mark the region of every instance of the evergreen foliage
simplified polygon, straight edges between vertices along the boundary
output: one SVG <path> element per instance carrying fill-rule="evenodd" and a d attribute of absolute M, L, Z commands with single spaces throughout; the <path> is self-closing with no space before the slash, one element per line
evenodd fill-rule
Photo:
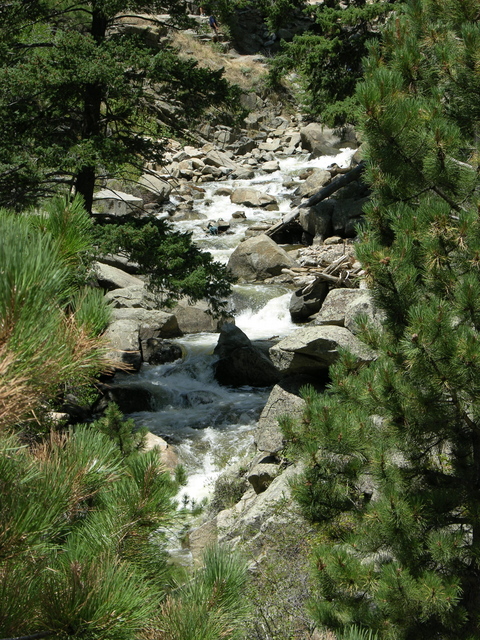
<path fill-rule="evenodd" d="M 103 300 L 96 299 L 97 306 L 92 309 L 91 298 L 79 284 L 85 282 L 86 266 L 84 254 L 90 240 L 90 222 L 84 210 L 75 204 L 71 206 L 65 201 L 57 201 L 52 204 L 57 214 L 51 220 L 35 215 L 17 216 L 5 210 L 0 210 L 0 262 L 2 274 L 0 285 L 0 426 L 12 426 L 38 408 L 43 399 L 50 397 L 62 382 L 74 379 L 78 385 L 87 382 L 100 370 L 106 366 L 98 336 L 108 320 L 109 312 Z M 62 211 L 68 223 L 61 223 Z"/>
<path fill-rule="evenodd" d="M 226 101 L 235 109 L 231 90 L 220 71 L 214 72 L 198 67 L 194 61 L 182 59 L 163 41 L 158 46 L 121 25 L 122 16 L 151 13 L 152 24 L 158 26 L 155 15 L 170 14 L 169 23 L 174 26 L 189 24 L 185 2 L 174 0 L 99 0 L 66 2 L 62 0 L 13 0 L 0 6 L 0 193 L 4 206 L 19 209 L 45 195 L 55 194 L 62 183 L 83 195 L 86 208 L 90 211 L 96 178 L 142 171 L 144 161 L 160 161 L 167 135 L 182 134 L 193 120 L 208 108 Z"/>
<path fill-rule="evenodd" d="M 335 126 L 355 122 L 357 103 L 354 95 L 356 83 L 362 75 L 362 59 L 367 51 L 367 43 L 371 40 L 379 37 L 379 28 L 385 17 L 392 9 L 392 0 L 378 0 L 374 2 L 365 2 L 365 0 L 349 0 L 345 3 L 338 0 L 327 0 L 313 8 L 314 23 L 308 31 L 295 37 L 293 41 L 288 43 L 284 42 L 280 54 L 272 61 L 271 82 L 278 83 L 281 77 L 290 72 L 298 73 L 304 96 L 304 105 L 307 111 L 331 126 Z M 305 10 L 312 14 L 312 6 Z"/>
<path fill-rule="evenodd" d="M 104 253 L 119 253 L 141 266 L 142 272 L 148 276 L 148 287 L 162 298 L 162 304 L 167 305 L 183 296 L 195 301 L 206 298 L 214 313 L 220 313 L 225 305 L 224 300 L 230 293 L 234 278 L 225 265 L 215 262 L 210 254 L 197 248 L 191 240 L 191 233 L 175 232 L 166 221 L 153 217 L 135 218 L 123 225 L 109 225 L 97 228 L 97 239 L 99 243 L 99 250 Z"/>
<path fill-rule="evenodd" d="M 363 110 L 362 127 L 367 143 L 368 173 L 374 194 L 356 253 L 364 266 L 375 302 L 385 315 L 381 333 L 359 317 L 360 336 L 378 351 L 376 362 L 360 367 L 347 352 L 331 370 L 332 382 L 329 392 L 320 396 L 306 388 L 307 411 L 303 425 L 284 423 L 292 448 L 303 452 L 309 464 L 295 491 L 308 516 L 321 524 L 320 544 L 314 550 L 314 569 L 321 595 L 310 606 L 318 623 L 349 635 L 351 627 L 369 630 L 380 638 L 472 640 L 480 636 L 480 508 L 479 369 L 480 227 L 478 216 L 478 111 L 472 108 L 468 88 L 479 86 L 480 23 L 477 0 L 408 0 L 389 22 L 382 44 L 373 44 L 365 67 L 366 74 L 356 93 Z"/>
<path fill-rule="evenodd" d="M 121 452 L 122 456 L 128 456 L 135 452 L 144 449 L 145 436 L 148 431 L 146 428 L 136 431 L 133 419 L 129 419 L 125 420 L 116 403 L 109 403 L 103 417 L 94 422 L 94 427 L 111 438 L 118 446 Z"/>

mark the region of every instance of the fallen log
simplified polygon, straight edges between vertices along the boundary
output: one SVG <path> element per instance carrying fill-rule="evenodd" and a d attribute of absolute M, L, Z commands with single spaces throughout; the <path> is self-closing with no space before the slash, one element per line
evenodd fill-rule
<path fill-rule="evenodd" d="M 365 164 L 362 160 L 358 165 L 346 173 L 341 175 L 324 187 L 305 202 L 288 214 L 287 214 L 277 223 L 265 231 L 265 235 L 270 237 L 284 228 L 298 217 L 301 209 L 314 206 L 334 193 L 341 188 L 358 179 L 365 169 Z"/>
<path fill-rule="evenodd" d="M 314 206 L 334 193 L 342 187 L 345 186 L 359 178 L 365 169 L 365 162 L 361 161 L 358 165 L 346 173 L 337 178 L 321 189 L 306 202 L 300 205 L 298 209 L 307 208 Z"/>

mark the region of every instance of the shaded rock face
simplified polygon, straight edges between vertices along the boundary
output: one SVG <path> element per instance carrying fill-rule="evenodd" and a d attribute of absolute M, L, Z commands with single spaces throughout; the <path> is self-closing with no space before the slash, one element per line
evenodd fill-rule
<path fill-rule="evenodd" d="M 308 293 L 303 293 L 305 288 L 300 289 L 292 294 L 289 307 L 291 318 L 293 322 L 304 322 L 312 315 L 319 311 L 323 302 L 327 296 L 329 289 L 328 283 L 320 281 L 316 281 L 312 286 L 308 288 Z"/>
<path fill-rule="evenodd" d="M 123 387 L 119 384 L 111 387 L 103 389 L 105 399 L 111 402 L 115 402 L 122 413 L 127 414 L 145 411 L 154 411 L 156 407 L 153 395 L 146 389 L 139 386 L 134 386 L 130 385 Z"/>
<path fill-rule="evenodd" d="M 283 249 L 267 236 L 262 234 L 257 236 L 249 238 L 240 244 L 231 255 L 228 263 L 228 267 L 233 274 L 241 280 L 249 282 L 266 279 L 281 274 L 283 268 L 290 268 L 296 265 L 295 260 Z"/>
<path fill-rule="evenodd" d="M 151 365 L 158 365 L 168 363 L 182 358 L 183 355 L 181 347 L 171 342 L 154 337 L 151 337 L 141 341 L 141 349 L 143 361 Z"/>
<path fill-rule="evenodd" d="M 258 387 L 270 386 L 279 380 L 279 375 L 269 359 L 262 351 L 254 346 L 248 338 L 239 328 L 232 324 L 228 324 L 222 327 L 217 345 L 213 353 L 220 358 L 215 365 L 215 377 L 220 384 L 235 386 L 248 385 Z"/>

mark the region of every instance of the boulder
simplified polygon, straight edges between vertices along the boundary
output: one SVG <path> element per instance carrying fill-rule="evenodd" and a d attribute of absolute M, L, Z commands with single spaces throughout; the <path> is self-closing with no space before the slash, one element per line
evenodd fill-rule
<path fill-rule="evenodd" d="M 204 161 L 205 165 L 209 165 L 217 168 L 233 170 L 237 169 L 237 165 L 232 161 L 226 153 L 216 150 L 211 150 L 205 155 Z"/>
<path fill-rule="evenodd" d="M 164 465 L 166 469 L 173 470 L 178 464 L 178 458 L 172 447 L 161 437 L 150 432 L 145 435 L 144 447 L 143 451 L 149 451 L 153 449 L 157 450 L 161 461 Z"/>
<path fill-rule="evenodd" d="M 96 276 L 100 287 L 107 290 L 113 290 L 133 286 L 133 285 L 143 287 L 144 285 L 142 280 L 122 270 L 112 266 L 98 262 L 94 263 Z"/>
<path fill-rule="evenodd" d="M 262 164 L 260 167 L 261 170 L 267 173 L 271 173 L 275 172 L 279 170 L 279 164 L 277 160 L 272 160 L 274 161 L 269 161 Z"/>
<path fill-rule="evenodd" d="M 191 305 L 187 299 L 182 299 L 173 309 L 181 334 L 200 333 L 208 332 L 209 333 L 215 333 L 219 331 L 221 326 L 227 322 L 231 322 L 231 320 L 223 317 L 215 319 L 209 311 L 209 307 L 207 303 L 203 301 L 199 301 Z"/>
<path fill-rule="evenodd" d="M 159 365 L 175 361 L 182 358 L 183 354 L 181 347 L 178 345 L 169 341 L 154 337 L 140 340 L 141 349 L 143 362 L 146 362 L 151 365 Z"/>
<path fill-rule="evenodd" d="M 103 389 L 104 394 L 104 398 L 110 402 L 115 402 L 122 413 L 127 414 L 146 411 L 150 412 L 155 410 L 155 404 L 153 395 L 146 389 L 140 386 L 132 385 L 127 385 L 123 386 L 121 384 L 108 387 Z"/>
<path fill-rule="evenodd" d="M 240 188 L 234 190 L 230 197 L 231 202 L 235 204 L 242 204 L 249 207 L 263 207 L 269 204 L 278 203 L 275 197 L 265 193 L 263 193 L 251 188 Z"/>
<path fill-rule="evenodd" d="M 234 507 L 220 512 L 216 518 L 218 537 L 220 543 L 239 538 L 240 536 L 246 535 L 250 545 L 264 527 L 267 519 L 274 517 L 278 520 L 286 517 L 291 518 L 291 512 L 287 505 L 291 498 L 291 480 L 304 469 L 300 463 L 290 466 L 273 480 L 266 490 L 257 495 L 253 488 L 246 492 L 241 499 Z M 282 508 L 278 509 L 281 503 Z"/>
<path fill-rule="evenodd" d="M 295 260 L 283 249 L 279 246 L 270 238 L 263 233 L 249 238 L 240 244 L 231 255 L 228 264 L 229 269 L 239 280 L 249 282 L 261 280 L 282 274 L 282 269 L 296 266 Z"/>
<path fill-rule="evenodd" d="M 125 320 L 131 321 L 136 323 L 139 340 L 147 340 L 151 338 L 168 338 L 179 337 L 181 333 L 176 316 L 172 313 L 159 310 L 152 310 L 140 308 L 123 308 L 119 309 L 114 309 L 112 315 L 114 321 Z"/>
<path fill-rule="evenodd" d="M 329 287 L 328 283 L 320 280 L 317 280 L 310 285 L 294 292 L 290 300 L 289 309 L 292 321 L 295 322 L 304 322 L 311 316 L 319 311 L 328 293 Z"/>
<path fill-rule="evenodd" d="M 247 477 L 255 492 L 257 494 L 263 493 L 277 476 L 279 475 L 279 465 L 274 463 L 258 463 L 250 471 Z"/>
<path fill-rule="evenodd" d="M 157 301 L 154 295 L 147 290 L 142 281 L 141 285 L 134 285 L 118 289 L 115 289 L 106 293 L 105 297 L 114 309 L 131 308 L 140 308 L 150 310 L 156 309 L 158 305 Z"/>
<path fill-rule="evenodd" d="M 324 186 L 330 182 L 331 178 L 330 172 L 324 169 L 320 169 L 316 168 L 311 174 L 295 191 L 293 195 L 298 195 L 304 197 L 310 197 L 316 193 Z"/>
<path fill-rule="evenodd" d="M 141 176 L 138 182 L 139 190 L 142 195 L 145 202 L 151 202 L 162 203 L 168 200 L 172 190 L 172 188 L 168 182 L 157 174 L 153 173 L 148 173 Z"/>
<path fill-rule="evenodd" d="M 311 377 L 306 375 L 284 378 L 272 389 L 267 402 L 260 416 L 254 437 L 256 446 L 258 451 L 274 455 L 280 452 L 284 447 L 284 440 L 282 432 L 279 426 L 279 420 L 282 416 L 286 415 L 295 420 L 302 418 L 306 403 L 300 395 L 300 389 L 307 385 L 314 386 L 319 393 L 324 387 L 317 376 Z"/>
<path fill-rule="evenodd" d="M 369 199 L 365 197 L 360 199 L 354 199 L 336 200 L 334 210 L 332 216 L 332 223 L 333 233 L 345 237 L 355 237 L 356 233 L 356 227 L 360 221 L 363 215 L 363 208 Z"/>
<path fill-rule="evenodd" d="M 111 189 L 104 189 L 93 194 L 93 213 L 107 216 L 122 217 L 130 215 L 135 215 L 143 211 L 143 199 L 123 192 Z"/>
<path fill-rule="evenodd" d="M 334 200 L 325 200 L 313 207 L 305 208 L 300 210 L 299 218 L 299 222 L 303 229 L 314 238 L 314 243 L 319 244 L 332 233 L 332 217 L 334 209 Z"/>
<path fill-rule="evenodd" d="M 320 372 L 336 362 L 339 356 L 339 349 L 345 349 L 354 355 L 359 363 L 371 362 L 375 357 L 375 353 L 345 328 L 336 326 L 313 326 L 299 329 L 270 349 L 270 356 L 273 363 L 279 371 L 285 375 L 292 375 L 302 373 Z"/>
<path fill-rule="evenodd" d="M 356 317 L 360 314 L 367 315 L 370 322 L 375 326 L 380 329 L 382 326 L 384 314 L 376 308 L 370 293 L 364 290 L 358 290 L 358 295 L 352 298 L 346 307 L 344 321 L 346 328 L 354 334 L 358 332 Z"/>
<path fill-rule="evenodd" d="M 249 385 L 256 387 L 270 386 L 279 380 L 279 375 L 267 356 L 259 349 L 254 346 L 246 335 L 237 327 L 233 324 L 226 324 L 221 328 L 219 339 L 213 354 L 220 358 L 215 365 L 215 377 L 220 384 L 235 386 Z"/>
<path fill-rule="evenodd" d="M 139 345 L 139 331 L 138 324 L 135 320 L 129 319 L 119 319 L 113 321 L 106 329 L 104 336 L 109 345 L 109 350 L 106 355 L 114 370 L 121 370 L 128 369 L 137 371 L 140 369 L 142 360 Z"/>
<path fill-rule="evenodd" d="M 338 130 L 330 129 L 317 123 L 311 123 L 300 130 L 301 141 L 303 148 L 311 152 L 313 157 L 318 157 L 324 155 L 336 155 L 341 147 L 348 147 L 355 148 L 359 146 L 352 129 L 343 129 L 339 134 Z"/>
<path fill-rule="evenodd" d="M 352 302 L 365 295 L 365 291 L 358 289 L 337 288 L 330 291 L 326 297 L 319 312 L 314 321 L 314 325 L 328 325 L 345 326 L 345 317 L 347 306 Z M 350 330 L 350 327 L 346 327 Z"/>

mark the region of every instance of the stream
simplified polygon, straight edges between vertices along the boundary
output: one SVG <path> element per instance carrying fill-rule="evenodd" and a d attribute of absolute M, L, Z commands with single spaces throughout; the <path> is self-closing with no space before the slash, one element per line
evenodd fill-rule
<path fill-rule="evenodd" d="M 213 350 L 218 340 L 218 334 L 204 333 L 188 335 L 172 341 L 180 345 L 185 355 L 182 361 L 156 366 L 144 365 L 136 376 L 117 375 L 116 380 L 124 386 L 130 384 L 145 387 L 154 397 L 156 410 L 131 414 L 138 426 L 144 426 L 173 445 L 188 474 L 187 482 L 179 497 L 181 504 L 193 506 L 211 496 L 215 480 L 224 469 L 252 453 L 254 449 L 253 434 L 260 414 L 269 396 L 270 388 L 234 387 L 219 386 L 213 375 Z M 324 156 L 310 161 L 306 155 L 279 159 L 280 170 L 270 174 L 259 174 L 251 180 L 226 180 L 201 184 L 206 191 L 203 201 L 195 201 L 196 212 L 205 215 L 203 219 L 177 222 L 173 225 L 181 231 L 190 231 L 197 246 L 211 253 L 216 260 L 226 264 L 232 252 L 243 238 L 248 227 L 258 222 L 275 221 L 290 211 L 290 202 L 293 192 L 300 183 L 299 174 L 307 168 L 326 168 L 335 161 L 340 167 L 347 166 L 354 151 L 347 149 L 334 156 Z M 235 312 L 235 323 L 252 341 L 286 336 L 297 327 L 290 320 L 289 305 L 292 290 L 280 285 L 234 285 L 231 304 Z M 215 194 L 220 187 L 227 188 L 251 187 L 277 197 L 279 211 L 265 211 L 231 203 L 229 196 Z M 221 218 L 232 225 L 228 232 L 217 236 L 207 234 L 205 229 L 209 221 L 216 221 Z M 245 218 L 232 218 L 232 214 L 241 211 L 245 214 Z"/>

